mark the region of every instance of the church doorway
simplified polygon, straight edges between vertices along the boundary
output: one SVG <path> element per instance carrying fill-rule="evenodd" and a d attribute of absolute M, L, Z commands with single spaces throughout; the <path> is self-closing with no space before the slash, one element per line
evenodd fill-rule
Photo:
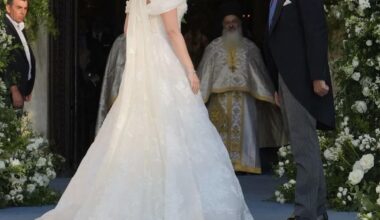
<path fill-rule="evenodd" d="M 59 32 L 58 36 L 50 39 L 49 55 L 50 61 L 49 80 L 50 84 L 49 93 L 49 138 L 55 150 L 66 158 L 66 175 L 70 175 L 75 171 L 93 140 L 95 135 L 95 126 L 103 74 L 108 54 L 113 42 L 123 31 L 125 12 L 125 0 L 106 1 L 102 0 L 60 0 L 50 2 Z M 207 37 L 209 42 L 221 34 L 221 21 L 217 9 L 223 0 L 188 0 L 189 9 L 183 25 L 183 32 L 186 33 L 194 23 L 199 26 Z M 268 5 L 270 0 L 239 0 L 243 8 L 243 19 L 248 36 L 260 47 L 264 36 Z"/>

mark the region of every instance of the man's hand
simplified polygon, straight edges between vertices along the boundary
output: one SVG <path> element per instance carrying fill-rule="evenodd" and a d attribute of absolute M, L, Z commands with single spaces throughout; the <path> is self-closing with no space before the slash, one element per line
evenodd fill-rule
<path fill-rule="evenodd" d="M 328 93 L 330 89 L 329 87 L 324 80 L 314 80 L 313 83 L 314 92 L 319 96 L 322 97 L 328 94 Z"/>
<path fill-rule="evenodd" d="M 199 92 L 200 86 L 200 82 L 198 76 L 197 76 L 195 71 L 192 71 L 187 74 L 188 78 L 191 88 L 195 95 L 196 94 Z"/>
<path fill-rule="evenodd" d="M 275 104 L 279 107 L 281 107 L 280 97 L 278 93 L 279 92 L 275 92 L 274 94 L 274 98 Z"/>
<path fill-rule="evenodd" d="M 32 94 L 29 95 L 24 98 L 24 101 L 29 102 L 30 102 L 32 98 Z"/>
<path fill-rule="evenodd" d="M 17 87 L 18 86 L 12 86 L 10 90 L 11 90 L 12 100 L 14 109 L 15 108 L 22 108 L 24 105 L 24 98 L 19 91 Z"/>

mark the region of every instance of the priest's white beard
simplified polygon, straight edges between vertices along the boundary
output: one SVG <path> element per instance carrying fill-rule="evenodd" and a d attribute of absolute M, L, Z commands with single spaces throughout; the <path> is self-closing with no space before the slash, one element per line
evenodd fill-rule
<path fill-rule="evenodd" d="M 228 47 L 235 47 L 233 48 L 239 47 L 241 43 L 243 38 L 242 29 L 241 27 L 238 27 L 236 30 L 232 31 L 225 28 L 223 29 L 223 33 L 222 37 L 224 44 Z"/>

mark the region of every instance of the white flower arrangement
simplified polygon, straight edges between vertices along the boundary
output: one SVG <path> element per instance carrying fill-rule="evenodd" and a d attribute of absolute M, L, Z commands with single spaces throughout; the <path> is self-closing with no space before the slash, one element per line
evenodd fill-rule
<path fill-rule="evenodd" d="M 60 163 L 64 160 L 57 155 L 51 153 L 49 149 L 49 144 L 45 139 L 34 134 L 30 128 L 27 120 L 18 118 L 12 108 L 8 107 L 4 104 L 5 87 L 0 75 L 0 113 L 0 149 L 0 208 L 7 206 L 30 205 L 50 204 L 55 202 L 59 195 L 48 188 L 50 181 L 56 177 L 55 165 Z M 2 53 L 0 46 L 0 55 Z"/>

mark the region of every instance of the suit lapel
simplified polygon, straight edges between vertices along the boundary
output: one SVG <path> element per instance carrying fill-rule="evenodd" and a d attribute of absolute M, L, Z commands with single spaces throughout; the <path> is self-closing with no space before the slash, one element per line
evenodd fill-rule
<path fill-rule="evenodd" d="M 278 0 L 278 2 L 276 8 L 275 15 L 274 13 L 272 24 L 270 28 L 269 33 L 270 35 L 273 32 L 274 28 L 276 25 L 280 17 L 284 2 L 286 1 L 284 0 Z"/>

